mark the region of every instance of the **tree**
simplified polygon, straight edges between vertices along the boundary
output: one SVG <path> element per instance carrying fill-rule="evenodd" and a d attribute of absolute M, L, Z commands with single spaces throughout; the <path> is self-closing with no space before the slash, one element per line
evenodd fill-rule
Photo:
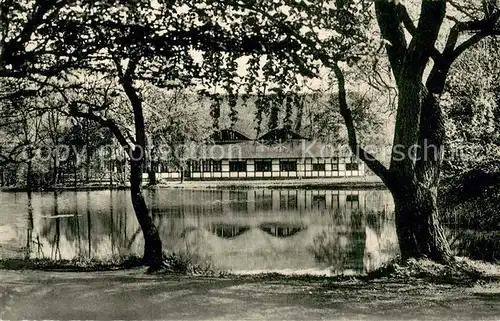
<path fill-rule="evenodd" d="M 26 89 L 25 82 L 15 85 L 11 82 L 3 82 L 5 92 L 9 99 L 4 99 L 5 97 L 0 97 L 0 107 L 2 111 L 2 118 L 0 122 L 0 133 L 2 133 L 2 140 L 0 150 L 0 164 L 4 169 L 8 164 L 14 169 L 13 173 L 17 173 L 13 183 L 18 183 L 22 180 L 29 192 L 35 183 L 35 174 L 33 168 L 35 164 L 33 159 L 36 146 L 42 142 L 42 129 L 44 112 L 39 112 L 33 107 L 41 102 L 33 96 L 31 91 Z M 25 173 L 22 179 L 17 176 L 20 173 Z"/>
<path fill-rule="evenodd" d="M 47 112 L 45 116 L 44 126 L 43 131 L 47 134 L 43 135 L 46 137 L 46 146 L 50 147 L 52 162 L 52 177 L 51 184 L 55 186 L 59 183 L 60 170 L 60 166 L 61 156 L 65 155 L 59 155 L 59 146 L 62 142 L 63 138 L 68 134 L 69 129 L 69 125 L 68 119 L 63 116 L 58 110 L 57 106 Z M 47 101 L 48 104 L 52 103 L 51 101 Z M 69 153 L 69 149 L 67 152 Z"/>
<path fill-rule="evenodd" d="M 378 93 L 370 92 L 368 87 L 365 92 L 349 91 L 346 98 L 351 111 L 356 130 L 360 135 L 361 142 L 365 145 L 381 147 L 388 144 L 384 136 L 387 128 L 387 117 L 388 111 L 381 110 L 382 106 L 377 101 Z M 348 143 L 348 139 L 343 120 L 338 107 L 338 96 L 334 93 L 324 93 L 313 101 L 307 102 L 310 110 L 306 112 L 309 116 L 307 122 L 309 137 L 319 138 L 323 141 L 340 145 L 344 145 Z"/>
<path fill-rule="evenodd" d="M 160 267 L 162 260 L 162 246 L 157 229 L 147 208 L 142 191 L 142 175 L 146 160 L 147 141 L 146 137 L 143 98 L 138 87 L 145 81 L 173 88 L 196 84 L 196 80 L 220 79 L 222 74 L 219 70 L 223 63 L 233 61 L 228 68 L 222 68 L 226 79 L 231 80 L 236 67 L 234 59 L 226 59 L 220 52 L 230 53 L 231 58 L 242 53 L 260 48 L 258 39 L 249 39 L 242 29 L 228 29 L 215 21 L 218 13 L 215 9 L 207 10 L 202 2 L 193 7 L 192 2 L 185 1 L 161 3 L 157 2 L 116 1 L 30 1 L 20 4 L 13 1 L 2 1 L 1 14 L 2 25 L 0 77 L 35 78 L 40 82 L 50 83 L 51 87 L 60 87 L 61 82 L 72 77 L 72 73 L 92 72 L 105 75 L 111 84 L 118 83 L 128 100 L 128 106 L 122 106 L 132 123 L 132 132 L 125 126 L 119 125 L 115 119 L 106 117 L 106 110 L 112 103 L 110 88 L 103 88 L 99 98 L 89 101 L 66 95 L 65 90 L 59 90 L 66 102 L 65 113 L 70 116 L 89 119 L 109 129 L 130 157 L 130 172 L 131 199 L 145 239 L 144 261 L 154 269 Z M 191 50 L 205 52 L 202 69 L 192 56 Z M 267 42 L 275 48 L 284 48 L 280 40 Z M 51 83 L 50 76 L 58 76 L 59 83 Z M 227 89 L 233 82 L 227 81 Z M 117 87 L 113 86 L 112 91 L 116 93 Z"/>
<path fill-rule="evenodd" d="M 145 238 L 145 261 L 153 267 L 160 266 L 162 245 L 142 195 L 142 174 L 146 161 L 144 153 L 147 149 L 144 106 L 140 85 L 146 82 L 170 88 L 202 87 L 205 93 L 222 91 L 230 97 L 236 97 L 242 87 L 247 94 L 256 94 L 258 109 L 273 99 L 269 92 L 294 93 L 309 79 L 318 77 L 322 68 L 332 70 L 337 80 L 340 111 L 346 124 L 350 148 L 391 189 L 396 205 L 396 221 L 402 259 L 425 256 L 440 261 L 447 261 L 450 255 L 439 224 L 436 200 L 439 181 L 444 128 L 439 99 L 452 63 L 466 50 L 483 38 L 497 32 L 499 13 L 497 3 L 491 0 L 478 5 L 460 5 L 457 0 L 449 2 L 457 12 L 443 51 L 436 49 L 447 8 L 446 0 L 422 0 L 418 26 L 414 25 L 406 7 L 398 1 L 375 0 L 375 11 L 398 92 L 397 111 L 393 148 L 390 167 L 386 167 L 358 144 L 353 115 L 347 100 L 345 69 L 354 65 L 378 48 L 370 35 L 372 2 L 365 0 L 341 0 L 310 3 L 301 1 L 228 1 L 207 3 L 202 0 L 158 2 L 116 1 L 82 2 L 49 2 L 47 7 L 36 0 L 32 15 L 21 14 L 12 16 L 19 33 L 2 38 L 2 63 L 0 71 L 3 75 L 52 74 L 69 69 L 97 72 L 117 83 L 128 100 L 128 106 L 121 106 L 132 121 L 132 131 L 107 115 L 107 108 L 112 105 L 111 90 L 104 88 L 99 104 L 68 98 L 69 115 L 90 119 L 109 129 L 131 157 L 131 199 Z M 53 53 L 59 63 L 43 68 L 32 68 L 46 52 Z M 1 18 L 16 8 L 12 2 L 8 2 Z M 241 57 L 246 57 L 244 74 L 238 73 Z M 37 56 L 26 48 L 43 48 Z M 401 157 L 401 151 L 410 152 L 410 157 Z M 47 20 L 52 14 L 58 17 L 54 22 Z M 461 23 L 461 16 L 467 17 L 471 21 Z M 459 43 L 464 33 L 472 35 Z M 425 72 L 427 65 L 431 68 L 429 76 Z"/>
<path fill-rule="evenodd" d="M 405 5 L 396 0 L 375 0 L 375 13 L 382 37 L 386 44 L 386 52 L 398 92 L 396 121 L 390 167 L 386 167 L 358 144 L 352 112 L 347 101 L 346 81 L 343 69 L 346 63 L 358 62 L 367 52 L 366 48 L 370 43 L 366 33 L 366 23 L 355 23 L 365 21 L 368 14 L 363 1 L 338 0 L 330 8 L 328 4 L 316 5 L 301 3 L 298 9 L 292 4 L 287 3 L 291 8 L 289 12 L 307 12 L 306 16 L 311 19 L 290 18 L 291 14 L 284 14 L 282 4 L 262 6 L 245 2 L 237 2 L 257 15 L 256 19 L 268 21 L 276 27 L 280 36 L 295 38 L 301 45 L 300 54 L 295 57 L 308 61 L 307 56 L 320 61 L 323 66 L 332 69 L 338 84 L 340 110 L 346 124 L 350 148 L 376 174 L 380 177 L 392 193 L 395 203 L 396 223 L 402 259 L 426 257 L 437 261 L 446 262 L 452 258 L 438 219 L 437 195 L 442 159 L 442 149 L 445 133 L 440 101 L 451 66 L 460 55 L 486 37 L 499 33 L 500 12 L 498 2 L 490 0 L 471 4 L 458 1 L 421 0 L 418 25 L 414 25 L 413 20 Z M 438 49 L 439 32 L 447 32 L 443 21 L 448 14 L 454 24 L 449 30 L 443 51 Z M 300 28 L 313 25 L 304 32 Z M 287 52 L 292 56 L 296 50 Z M 431 72 L 426 73 L 427 66 Z"/>
<path fill-rule="evenodd" d="M 98 173 L 100 172 L 102 177 L 106 172 L 104 167 L 109 164 L 109 181 L 112 186 L 114 184 L 113 175 L 114 166 L 118 160 L 115 151 L 120 148 L 113 139 L 113 136 L 107 128 L 103 128 L 99 125 L 87 119 L 71 119 L 71 124 L 67 132 L 62 138 L 62 145 L 71 146 L 65 165 L 66 174 L 71 174 L 74 178 L 74 185 L 77 186 L 79 182 L 79 177 L 83 178 L 83 182 L 89 183 L 93 170 Z M 98 156 L 108 157 L 109 161 L 108 164 L 103 163 L 104 159 Z M 107 155 L 99 154 L 99 151 L 107 152 Z M 83 167 L 85 175 L 80 175 Z M 63 117 L 67 120 L 67 115 Z"/>
<path fill-rule="evenodd" d="M 88 62 L 89 55 L 96 54 L 102 47 L 99 39 L 92 38 L 91 28 L 86 27 L 87 18 L 94 13 L 94 1 L 51 0 L 45 1 L 25 1 L 1 0 L 0 5 L 0 81 L 2 85 L 2 93 L 0 100 L 7 101 L 7 105 L 23 97 L 40 98 L 39 91 L 47 85 L 47 80 L 54 76 L 64 76 L 64 72 Z M 18 163 L 19 152 L 25 149 L 13 147 L 8 153 L 0 156 L 2 163 Z M 39 112 L 32 106 L 26 109 L 33 116 L 40 117 Z M 31 171 L 32 162 L 28 145 L 28 178 Z M 2 117 L 10 111 L 7 109 L 2 109 Z M 31 185 L 32 179 L 27 182 L 29 188 Z M 16 83 L 12 88 L 11 83 Z M 25 122 L 24 127 L 29 124 Z"/>
<path fill-rule="evenodd" d="M 190 142 L 203 142 L 208 140 L 213 130 L 212 124 L 212 120 L 208 111 L 208 103 L 198 96 L 190 92 L 181 89 L 168 91 L 154 86 L 148 86 L 144 91 L 144 100 L 147 122 L 146 129 L 150 139 L 150 170 L 148 174 L 150 186 L 156 184 L 156 168 L 160 161 L 180 171 L 182 180 L 185 166 L 184 158 L 185 148 Z"/>
<path fill-rule="evenodd" d="M 235 60 L 245 54 L 270 50 L 278 53 L 284 48 L 293 48 L 293 42 L 260 36 L 258 28 L 252 25 L 253 31 L 251 36 L 247 35 L 247 20 L 229 20 L 215 3 L 207 7 L 204 2 L 196 3 L 189 1 L 170 2 L 164 3 L 126 1 L 121 5 L 105 2 L 99 7 L 99 13 L 89 17 L 85 24 L 91 28 L 91 43 L 97 43 L 102 49 L 81 68 L 103 74 L 106 78 L 116 80 L 128 100 L 128 106 L 122 106 L 122 112 L 126 110 L 132 121 L 132 131 L 118 124 L 114 118 L 106 116 L 106 110 L 112 103 L 110 96 L 117 88 L 106 88 L 101 94 L 101 103 L 97 104 L 92 102 L 68 99 L 69 110 L 68 115 L 90 119 L 109 129 L 130 156 L 130 182 L 132 203 L 145 239 L 144 260 L 153 269 L 160 268 L 162 261 L 162 244 L 156 227 L 146 205 L 142 190 L 142 177 L 146 163 L 147 140 L 144 101 L 141 85 L 147 83 L 159 85 L 170 89 L 191 87 L 197 85 L 205 89 L 222 84 L 227 94 L 234 97 L 235 74 L 238 66 Z M 193 50 L 203 57 L 201 63 L 194 58 Z M 281 59 L 291 60 L 284 54 L 280 54 Z M 219 14 L 226 19 L 221 22 L 217 18 Z"/>
<path fill-rule="evenodd" d="M 63 92 L 62 94 L 67 102 L 66 115 L 74 117 L 88 119 L 97 123 L 101 126 L 110 130 L 129 157 L 130 169 L 130 176 L 131 198 L 135 213 L 144 235 L 145 243 L 143 261 L 154 270 L 160 268 L 163 260 L 162 245 L 157 229 L 149 212 L 145 201 L 142 189 L 143 170 L 146 163 L 147 137 L 146 139 L 145 122 L 142 101 L 136 89 L 133 85 L 133 75 L 137 66 L 136 62 L 131 61 L 124 71 L 120 62 L 116 61 L 116 66 L 119 80 L 130 102 L 132 110 L 133 123 L 135 135 L 131 134 L 126 123 L 119 125 L 114 118 L 108 118 L 114 111 L 109 109 L 113 102 L 112 96 L 116 96 L 116 87 L 108 86 L 94 88 L 97 98 L 80 100 L 78 96 L 72 97 Z M 129 106 L 120 106 L 122 112 Z"/>
<path fill-rule="evenodd" d="M 89 47 L 100 47 L 100 51 L 73 66 L 73 73 L 88 71 L 104 75 L 104 82 L 112 85 L 101 89 L 97 98 L 84 100 L 61 93 L 67 102 L 66 114 L 70 116 L 89 119 L 110 130 L 129 156 L 131 196 L 133 206 L 145 238 L 144 260 L 152 269 L 160 268 L 162 261 L 162 245 L 155 225 L 146 205 L 142 190 L 142 177 L 146 162 L 147 141 L 144 108 L 141 85 L 146 82 L 174 88 L 192 86 L 197 79 L 209 79 L 219 74 L 218 68 L 223 60 L 216 52 L 227 51 L 234 55 L 249 47 L 248 42 L 253 42 L 239 35 L 232 37 L 227 37 L 228 32 L 210 22 L 200 25 L 198 16 L 188 13 L 181 13 L 185 5 L 169 3 L 163 4 L 125 2 L 121 4 L 103 1 L 86 7 L 91 14 L 86 15 L 87 20 L 74 22 L 76 29 L 84 28 L 86 31 L 79 40 L 89 43 Z M 116 121 L 118 113 L 110 114 L 108 109 L 112 104 L 118 91 L 122 91 L 127 98 L 129 104 L 121 106 L 121 112 L 127 115 L 131 128 Z M 191 54 L 192 49 L 211 53 L 204 58 L 207 67 L 203 71 Z M 78 11 L 82 8 L 77 3 L 74 7 L 68 7 L 67 11 Z M 70 77 L 71 69 L 65 72 L 65 77 Z M 204 10 L 199 9 L 199 16 L 204 15 Z"/>
<path fill-rule="evenodd" d="M 36 75 L 45 77 L 58 75 L 67 70 L 85 63 L 90 56 L 97 53 L 102 48 L 101 41 L 94 41 L 92 30 L 86 23 L 89 17 L 96 14 L 100 4 L 93 1 L 54 0 L 40 1 L 31 1 L 1 0 L 0 5 L 0 78 L 14 77 L 19 79 L 32 77 Z"/>
<path fill-rule="evenodd" d="M 398 90 L 398 102 L 393 152 L 389 171 L 370 160 L 367 164 L 385 181 L 392 193 L 395 201 L 397 231 L 403 259 L 414 257 L 426 257 L 439 261 L 448 261 L 450 257 L 449 249 L 438 221 L 437 195 L 439 184 L 442 159 L 442 150 L 445 136 L 443 115 L 439 101 L 444 89 L 446 80 L 453 62 L 465 51 L 484 38 L 499 32 L 500 9 L 495 1 L 484 1 L 481 6 L 468 11 L 469 15 L 480 16 L 468 21 L 456 20 L 455 25 L 450 29 L 444 49 L 440 51 L 436 48 L 438 37 L 448 10 L 446 1 L 422 1 L 421 5 L 418 25 L 414 26 L 405 6 L 397 1 L 379 1 L 375 2 L 377 20 L 383 37 L 388 42 L 386 49 Z M 395 147 L 403 147 L 404 151 L 416 150 L 400 161 Z M 427 79 L 424 72 L 431 58 L 433 65 Z M 459 10 L 469 8 L 450 1 L 451 6 Z M 406 41 L 403 26 L 411 36 L 411 42 Z M 460 43 L 459 39 L 463 36 L 468 37 Z M 418 150 L 412 147 L 417 146 Z"/>
<path fill-rule="evenodd" d="M 130 156 L 131 173 L 130 178 L 132 203 L 145 238 L 144 260 L 154 268 L 160 267 L 162 256 L 162 247 L 157 230 L 147 209 L 142 192 L 142 175 L 146 160 L 147 141 L 146 137 L 144 107 L 140 86 L 145 82 L 173 88 L 196 86 L 206 93 L 212 91 L 217 94 L 221 90 L 228 97 L 233 111 L 239 88 L 244 87 L 246 94 L 256 94 L 258 107 L 268 106 L 270 100 L 281 97 L 267 93 L 279 91 L 284 94 L 292 92 L 301 84 L 296 76 L 313 77 L 318 73 L 317 48 L 310 47 L 296 34 L 274 37 L 282 28 L 274 24 L 268 12 L 274 12 L 282 21 L 292 17 L 290 31 L 306 26 L 306 36 L 314 36 L 319 27 L 342 33 L 341 39 L 335 39 L 330 47 L 337 58 L 350 61 L 360 55 L 351 46 L 363 37 L 359 31 L 366 25 L 362 14 L 368 6 L 351 7 L 356 12 L 352 18 L 347 10 L 323 7 L 318 10 L 305 3 L 286 2 L 292 8 L 288 13 L 275 2 L 266 1 L 255 3 L 240 2 L 210 3 L 203 1 L 177 1 L 164 3 L 125 1 L 118 3 L 113 1 L 83 2 L 60 1 L 43 3 L 36 2 L 20 6 L 7 1 L 2 8 L 2 20 L 9 24 L 2 38 L 2 64 L 0 69 L 2 77 L 18 77 L 58 75 L 60 82 L 83 70 L 105 75 L 109 84 L 117 83 L 128 100 L 128 106 L 121 106 L 131 120 L 132 130 L 116 122 L 117 113 L 109 113 L 108 108 L 113 104 L 112 93 L 118 90 L 115 85 L 102 89 L 98 100 L 83 100 L 61 93 L 66 101 L 67 115 L 89 119 L 110 130 Z M 247 56 L 246 75 L 238 74 L 239 59 Z M 360 26 L 345 28 L 346 24 L 361 22 Z M 31 48 L 42 48 L 38 53 Z M 268 7 L 275 9 L 267 12 Z"/>

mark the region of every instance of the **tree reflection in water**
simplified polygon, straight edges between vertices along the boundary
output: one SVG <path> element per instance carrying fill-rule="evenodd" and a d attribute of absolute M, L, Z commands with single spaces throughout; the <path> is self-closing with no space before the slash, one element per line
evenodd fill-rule
<path fill-rule="evenodd" d="M 28 259 L 34 256 L 38 258 L 43 257 L 42 244 L 38 235 L 34 236 L 33 233 L 34 225 L 32 192 L 28 190 L 27 195 L 27 201 L 26 205 L 27 211 L 27 233 L 25 251 L 25 259 Z"/>
<path fill-rule="evenodd" d="M 124 203 L 122 198 L 119 202 L 114 199 L 114 192 L 108 193 L 109 201 L 102 206 L 92 198 L 92 192 L 75 192 L 71 193 L 64 193 L 62 200 L 57 193 L 52 193 L 52 203 L 48 206 L 48 194 L 38 195 L 41 201 L 35 212 L 37 218 L 32 226 L 28 228 L 28 238 L 33 239 L 35 235 L 41 240 L 41 249 L 36 254 L 29 250 L 30 257 L 57 259 L 72 259 L 76 257 L 89 259 L 96 258 L 105 259 L 128 254 L 127 250 L 131 245 L 126 235 L 130 235 L 127 227 L 128 213 L 125 206 L 120 207 L 119 203 Z M 50 251 L 45 250 L 44 245 L 48 246 Z"/>
<path fill-rule="evenodd" d="M 337 233 L 328 233 L 324 231 L 314 238 L 313 246 L 310 248 L 316 261 L 324 264 L 332 270 L 332 272 L 336 274 L 344 271 L 348 259 L 348 255 L 346 249 L 349 241 L 348 239 L 348 235 Z"/>
<path fill-rule="evenodd" d="M 50 206 L 51 211 L 48 213 L 43 213 L 42 221 L 46 222 L 42 226 L 41 237 L 46 240 L 50 248 L 50 256 L 47 257 L 53 260 L 61 260 L 62 258 L 60 247 L 61 233 L 61 222 L 60 218 L 58 196 L 56 191 L 52 195 L 52 206 Z M 46 253 L 42 250 L 42 257 L 47 258 Z M 44 247 L 42 243 L 42 249 Z M 64 220 L 65 222 L 68 220 Z"/>

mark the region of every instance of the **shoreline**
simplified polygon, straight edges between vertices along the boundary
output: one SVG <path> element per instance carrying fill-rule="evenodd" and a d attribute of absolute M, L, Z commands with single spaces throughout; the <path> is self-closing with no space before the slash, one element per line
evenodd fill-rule
<path fill-rule="evenodd" d="M 366 176 L 364 177 L 315 178 L 300 179 L 239 180 L 187 180 L 181 183 L 180 181 L 165 181 L 152 186 L 144 184 L 144 189 L 148 190 L 151 189 L 243 189 L 264 188 L 275 189 L 279 188 L 288 189 L 337 189 L 341 190 L 350 189 L 386 189 L 386 187 L 378 177 L 374 176 Z M 32 192 L 73 191 L 89 191 L 112 190 L 127 190 L 131 187 L 127 185 L 82 185 L 80 186 L 56 186 L 45 188 L 32 189 Z M 28 192 L 28 189 L 24 187 L 0 187 L 0 192 Z"/>

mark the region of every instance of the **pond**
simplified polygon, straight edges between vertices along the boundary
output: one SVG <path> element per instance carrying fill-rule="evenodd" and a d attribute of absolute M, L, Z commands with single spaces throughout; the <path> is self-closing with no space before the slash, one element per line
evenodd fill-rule
<path fill-rule="evenodd" d="M 374 269 L 398 254 L 397 238 L 394 224 L 392 199 L 389 192 L 384 190 L 340 190 L 266 189 L 225 190 L 221 189 L 159 189 L 145 191 L 147 202 L 157 224 L 166 251 L 186 254 L 206 260 L 215 268 L 236 273 L 250 273 L 271 272 L 303 274 L 362 274 Z M 0 192 L 0 253 L 1 257 L 20 256 L 34 258 L 66 259 L 81 258 L 106 259 L 133 254 L 142 254 L 143 244 L 142 234 L 134 214 L 128 190 L 109 191 L 72 191 L 44 193 L 33 193 L 30 198 L 26 193 Z"/>

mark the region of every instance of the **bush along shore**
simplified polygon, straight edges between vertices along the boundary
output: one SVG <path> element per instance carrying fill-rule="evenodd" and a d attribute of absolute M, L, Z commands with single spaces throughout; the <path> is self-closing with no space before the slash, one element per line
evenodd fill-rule
<path fill-rule="evenodd" d="M 139 257 L 129 257 L 105 261 L 80 259 L 51 261 L 46 259 L 0 259 L 0 269 L 9 270 L 34 270 L 58 272 L 90 272 L 124 270 L 140 268 L 146 273 L 158 275 L 179 275 L 195 277 L 206 277 L 229 278 L 263 280 L 320 280 L 327 279 L 333 282 L 355 281 L 368 282 L 379 280 L 389 280 L 403 283 L 421 281 L 439 284 L 452 284 L 469 286 L 480 283 L 500 282 L 500 265 L 493 264 L 461 257 L 456 257 L 453 263 L 445 265 L 426 259 L 413 259 L 402 263 L 398 257 L 385 264 L 378 269 L 361 275 L 341 275 L 332 276 L 310 275 L 284 275 L 273 273 L 268 273 L 244 275 L 236 275 L 226 271 L 217 270 L 207 261 L 190 255 L 171 253 L 165 255 L 162 269 L 152 271 L 148 270 Z"/>
<path fill-rule="evenodd" d="M 441 193 L 441 210 L 443 223 L 455 231 L 455 241 L 452 245 L 459 255 L 466 255 L 476 259 L 494 262 L 500 262 L 500 162 L 491 162 L 444 181 Z"/>

